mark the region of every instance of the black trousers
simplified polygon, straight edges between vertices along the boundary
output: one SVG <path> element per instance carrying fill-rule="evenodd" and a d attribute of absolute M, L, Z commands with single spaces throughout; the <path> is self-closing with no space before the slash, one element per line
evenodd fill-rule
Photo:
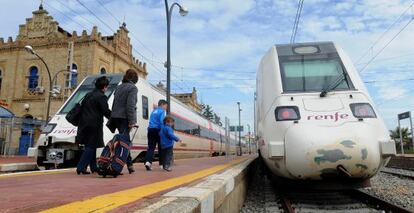
<path fill-rule="evenodd" d="M 172 163 L 173 153 L 173 147 L 169 147 L 169 148 L 162 149 L 163 161 L 163 167 L 166 168 L 170 168 Z"/>
<path fill-rule="evenodd" d="M 127 119 L 119 118 L 111 118 L 113 123 L 117 130 L 118 130 L 119 134 L 123 134 L 126 135 L 131 142 L 132 143 L 131 139 L 130 138 L 130 130 L 129 126 L 128 121 Z M 126 164 L 127 164 L 128 167 L 133 166 L 132 158 L 130 153 L 129 153 Z"/>
<path fill-rule="evenodd" d="M 163 161 L 162 158 L 160 143 L 160 137 L 159 135 L 160 129 L 152 128 L 148 128 L 147 136 L 148 142 L 147 152 L 146 155 L 146 160 L 144 161 L 151 163 L 152 165 L 155 150 L 156 146 L 158 149 L 159 159 L 159 163 L 161 166 Z"/>

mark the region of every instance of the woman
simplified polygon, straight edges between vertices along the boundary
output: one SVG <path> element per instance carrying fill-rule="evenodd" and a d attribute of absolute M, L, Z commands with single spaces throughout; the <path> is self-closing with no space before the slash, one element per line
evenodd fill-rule
<path fill-rule="evenodd" d="M 87 170 L 88 164 L 92 173 L 97 171 L 96 156 L 96 149 L 104 146 L 103 135 L 103 116 L 109 119 L 111 114 L 107 103 L 108 99 L 105 93 L 109 85 L 109 81 L 107 77 L 103 76 L 98 78 L 95 83 L 95 89 L 86 95 L 82 102 L 81 115 L 76 138 L 77 142 L 85 145 L 85 149 L 78 163 L 77 168 L 77 174 L 91 174 Z"/>
<path fill-rule="evenodd" d="M 118 86 L 114 94 L 114 99 L 112 109 L 111 121 L 113 126 L 117 129 L 120 134 L 125 134 L 129 137 L 129 132 L 132 127 L 136 126 L 137 120 L 136 106 L 138 89 L 135 85 L 138 81 L 138 75 L 136 71 L 132 69 L 128 69 L 123 77 L 122 84 Z M 130 153 L 127 160 L 127 167 L 130 174 L 135 172 L 132 161 Z"/>

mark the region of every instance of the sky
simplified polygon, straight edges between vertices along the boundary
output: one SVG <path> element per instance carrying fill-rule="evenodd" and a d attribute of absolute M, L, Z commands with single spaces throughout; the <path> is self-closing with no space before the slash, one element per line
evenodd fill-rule
<path fill-rule="evenodd" d="M 211 105 L 214 111 L 223 118 L 228 116 L 234 126 L 238 121 L 237 101 L 241 102 L 241 121 L 243 125 L 250 124 L 253 130 L 254 109 L 253 102 L 256 72 L 261 58 L 272 45 L 277 44 L 289 43 L 297 8 L 297 0 L 176 0 L 190 11 L 186 17 L 181 17 L 176 7 L 172 16 L 171 46 L 172 62 L 172 92 L 191 92 L 193 86 L 197 88 L 200 102 Z M 296 38 L 296 42 L 325 41 L 333 41 L 340 45 L 351 58 L 363 78 L 379 112 L 391 130 L 397 125 L 397 113 L 413 110 L 414 98 L 413 80 L 414 76 L 414 23 L 408 23 L 414 17 L 413 0 L 366 0 L 362 1 L 318 0 L 305 0 Z M 85 29 L 89 32 L 95 24 L 103 35 L 113 34 L 123 21 L 127 24 L 136 57 L 146 62 L 151 83 L 165 82 L 166 71 L 162 64 L 166 61 L 166 25 L 164 1 L 158 0 L 45 0 L 44 7 L 64 29 L 70 32 L 74 30 L 80 32 Z M 25 24 L 25 18 L 31 17 L 31 12 L 38 8 L 40 0 L 0 0 L 0 37 L 16 37 L 19 24 Z M 92 13 L 99 16 L 98 20 Z M 88 8 L 84 8 L 79 1 Z"/>

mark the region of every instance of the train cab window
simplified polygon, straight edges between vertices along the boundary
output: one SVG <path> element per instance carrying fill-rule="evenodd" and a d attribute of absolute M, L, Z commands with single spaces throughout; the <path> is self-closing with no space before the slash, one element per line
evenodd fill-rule
<path fill-rule="evenodd" d="M 146 96 L 142 96 L 142 115 L 143 119 L 148 120 L 149 116 L 149 112 L 148 99 Z"/>
<path fill-rule="evenodd" d="M 340 57 L 332 43 L 325 43 L 317 46 L 317 49 L 313 46 L 316 51 L 310 52 L 295 52 L 295 49 L 304 48 L 300 46 L 285 45 L 277 46 L 281 77 L 282 77 L 282 83 L 284 92 L 320 92 L 333 85 L 336 85 L 330 90 L 348 90 L 355 89 L 342 62 Z"/>
<path fill-rule="evenodd" d="M 95 82 L 97 78 L 97 76 L 90 76 L 85 79 L 68 101 L 59 112 L 59 114 L 65 114 L 69 112 L 76 104 L 82 101 L 86 94 L 93 90 L 95 87 Z M 115 90 L 117 86 L 120 82 L 121 81 L 123 76 L 121 75 L 113 75 L 111 76 L 107 76 L 110 82 L 107 90 L 104 94 L 108 97 L 110 97 Z"/>
<path fill-rule="evenodd" d="M 335 59 L 321 59 L 311 60 L 289 61 L 283 61 L 281 64 L 282 77 L 283 81 L 284 91 L 289 92 L 312 92 L 321 91 L 325 88 L 332 84 L 343 76 L 346 76 L 342 82 L 334 89 L 339 90 L 343 90 L 352 89 L 353 87 L 338 57 Z"/>

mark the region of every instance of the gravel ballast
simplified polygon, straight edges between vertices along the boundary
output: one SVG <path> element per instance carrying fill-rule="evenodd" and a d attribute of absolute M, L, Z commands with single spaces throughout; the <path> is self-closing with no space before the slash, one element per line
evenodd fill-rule
<path fill-rule="evenodd" d="M 399 205 L 414 211 L 414 182 L 412 179 L 400 177 L 393 175 L 379 172 L 378 174 L 371 179 L 371 187 L 363 189 L 365 191 L 369 193 L 377 196 L 392 203 Z M 410 176 L 413 172 L 408 170 L 396 169 L 384 168 L 385 171 L 390 171 L 398 173 L 409 174 Z"/>

